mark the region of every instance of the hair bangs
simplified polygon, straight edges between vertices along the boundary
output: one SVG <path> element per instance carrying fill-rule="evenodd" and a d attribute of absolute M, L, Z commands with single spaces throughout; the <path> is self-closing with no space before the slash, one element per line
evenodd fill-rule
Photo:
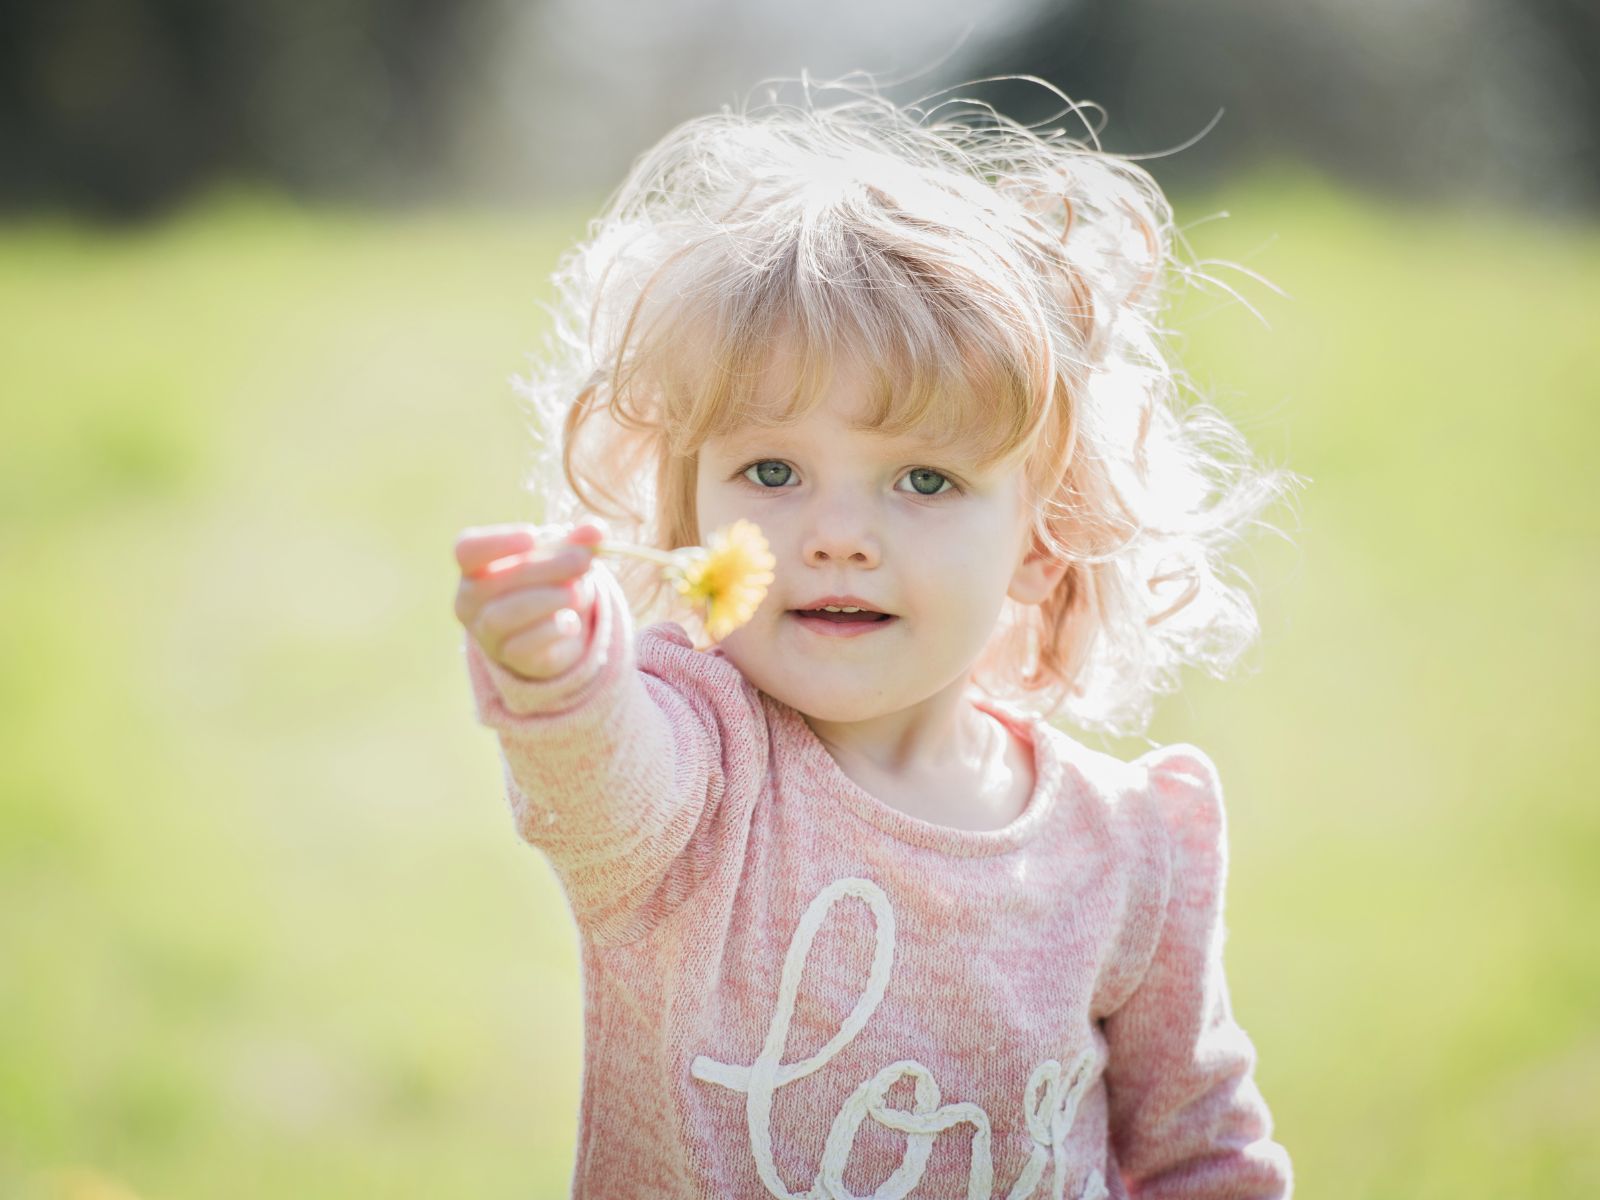
<path fill-rule="evenodd" d="M 621 413 L 661 430 L 668 454 L 691 457 L 707 439 L 753 425 L 780 426 L 798 421 L 830 395 L 841 372 L 856 373 L 867 382 L 856 427 L 966 448 L 985 466 L 1028 453 L 1052 406 L 1051 344 L 1042 321 L 1029 319 L 1021 295 L 1011 294 L 990 305 L 971 303 L 967 282 L 871 244 L 858 230 L 821 221 L 766 254 L 731 259 L 710 243 L 670 264 L 639 298 L 613 392 Z"/>

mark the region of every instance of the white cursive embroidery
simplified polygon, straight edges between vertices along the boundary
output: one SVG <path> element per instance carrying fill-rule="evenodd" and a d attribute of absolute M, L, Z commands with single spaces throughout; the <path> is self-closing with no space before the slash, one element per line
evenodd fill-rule
<path fill-rule="evenodd" d="M 823 1067 L 855 1038 L 878 1007 L 886 992 L 894 952 L 895 918 L 885 893 L 871 880 L 845 877 L 824 888 L 805 910 L 784 960 L 777 1003 L 762 1050 L 750 1066 L 722 1063 L 700 1054 L 691 1063 L 692 1077 L 746 1094 L 747 1126 L 757 1173 L 770 1194 L 782 1200 L 901 1200 L 921 1182 L 937 1134 L 963 1122 L 973 1126 L 967 1200 L 992 1200 L 993 1173 L 990 1118 L 982 1107 L 971 1102 L 942 1104 L 939 1086 L 930 1069 L 912 1059 L 889 1064 L 856 1088 L 831 1123 L 819 1171 L 807 1193 L 790 1193 L 778 1175 L 772 1150 L 771 1111 L 776 1090 Z M 867 902 L 875 923 L 875 949 L 865 989 L 835 1035 L 809 1059 L 787 1064 L 782 1060 L 805 963 L 814 939 L 834 904 L 850 895 Z M 1042 1061 L 1031 1073 L 1023 1098 L 1023 1114 L 1034 1146 L 1005 1200 L 1029 1200 L 1049 1164 L 1053 1168 L 1054 1200 L 1063 1200 L 1066 1178 L 1064 1144 L 1083 1096 L 1093 1084 L 1094 1052 L 1086 1049 L 1067 1071 L 1055 1060 Z M 857 1197 L 844 1186 L 843 1174 L 862 1121 L 867 1118 L 908 1136 L 900 1165 L 869 1197 Z M 904 1076 L 914 1080 L 913 1107 L 907 1110 L 886 1105 L 887 1092 Z M 1101 1171 L 1094 1171 L 1077 1200 L 1105 1200 L 1108 1194 Z"/>

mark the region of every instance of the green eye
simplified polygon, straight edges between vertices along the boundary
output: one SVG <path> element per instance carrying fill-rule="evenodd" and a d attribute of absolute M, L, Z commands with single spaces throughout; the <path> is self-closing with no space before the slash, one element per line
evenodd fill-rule
<path fill-rule="evenodd" d="M 916 468 L 907 473 L 906 478 L 917 493 L 923 495 L 932 495 L 939 494 L 947 488 L 955 487 L 950 480 L 939 472 L 924 468 Z"/>
<path fill-rule="evenodd" d="M 745 477 L 765 487 L 776 488 L 786 486 L 793 474 L 792 469 L 780 461 L 768 460 L 754 464 L 744 472 Z"/>

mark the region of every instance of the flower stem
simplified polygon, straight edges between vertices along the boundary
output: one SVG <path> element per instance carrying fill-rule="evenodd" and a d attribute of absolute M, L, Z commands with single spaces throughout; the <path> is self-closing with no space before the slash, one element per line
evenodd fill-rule
<path fill-rule="evenodd" d="M 606 540 L 599 543 L 595 546 L 596 553 L 601 555 L 634 557 L 664 566 L 673 566 L 678 564 L 680 558 L 672 553 L 653 548 L 622 542 Z"/>

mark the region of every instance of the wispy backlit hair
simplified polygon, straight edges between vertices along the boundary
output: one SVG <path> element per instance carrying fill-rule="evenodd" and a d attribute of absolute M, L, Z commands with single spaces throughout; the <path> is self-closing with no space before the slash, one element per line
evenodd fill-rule
<path fill-rule="evenodd" d="M 1256 612 L 1242 585 L 1229 582 L 1222 556 L 1295 477 L 1255 466 L 1240 435 L 1213 407 L 1182 406 L 1157 321 L 1170 275 L 1204 278 L 1173 260 L 1171 208 L 1146 170 L 1087 141 L 1013 122 L 972 100 L 899 107 L 870 90 L 835 86 L 843 101 L 824 105 L 814 84 L 801 100 L 709 115 L 681 125 L 645 154 L 556 274 L 554 353 L 524 391 L 533 403 L 543 458 L 532 479 L 554 521 L 594 512 L 663 550 L 696 543 L 696 456 L 706 438 L 752 424 L 793 421 L 821 400 L 837 364 L 865 365 L 877 382 L 868 428 L 977 439 L 986 461 L 1024 463 L 1040 542 L 1071 565 L 1054 594 L 1038 607 L 1008 602 L 973 678 L 990 695 L 1094 729 L 1123 734 L 1145 727 L 1156 695 L 1174 689 L 1185 662 L 1222 674 L 1258 635 Z M 646 575 L 623 576 L 641 614 L 667 615 L 666 598 Z M 794 386 L 775 397 L 762 377 L 779 347 L 792 356 Z"/>

